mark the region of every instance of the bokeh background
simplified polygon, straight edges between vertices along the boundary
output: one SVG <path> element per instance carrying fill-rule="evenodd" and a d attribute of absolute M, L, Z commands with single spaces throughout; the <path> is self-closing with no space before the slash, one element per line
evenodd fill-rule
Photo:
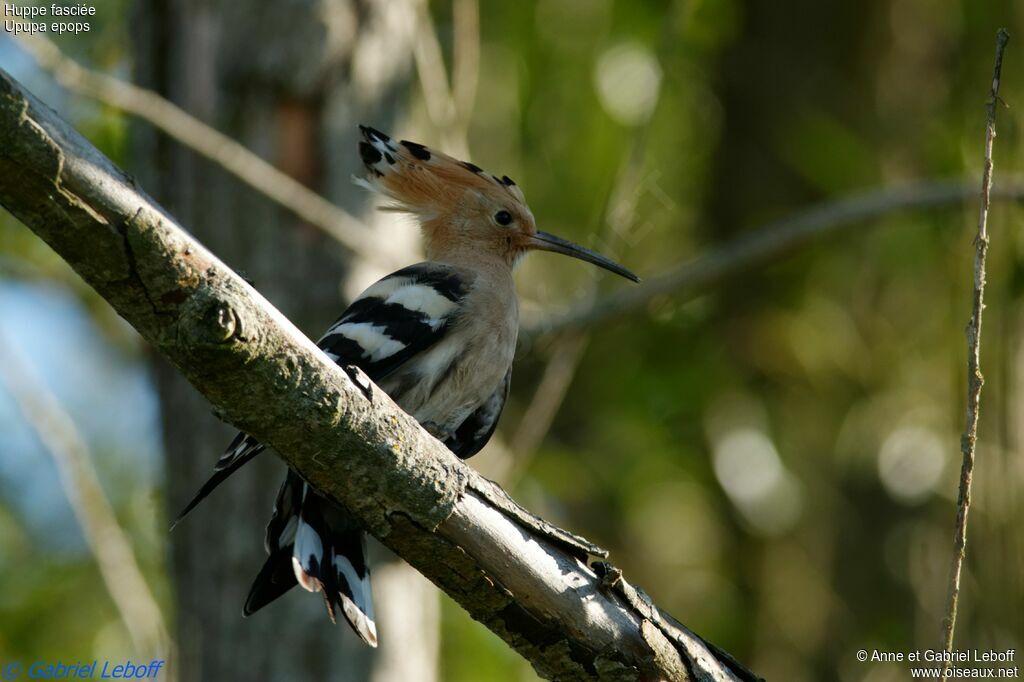
<path fill-rule="evenodd" d="M 355 124 L 364 123 L 467 157 L 521 185 L 542 228 L 607 252 L 647 277 L 723 250 L 748 234 L 862 191 L 899 196 L 911 182 L 980 184 L 984 119 L 997 27 L 1010 29 L 995 154 L 996 188 L 1020 187 L 1024 88 L 1024 3 L 965 0 L 872 0 L 865 2 L 540 0 L 512 3 L 298 0 L 276 3 L 200 0 L 102 0 L 86 34 L 52 38 L 69 57 L 99 72 L 154 89 L 372 225 L 385 252 L 414 261 L 416 229 L 379 213 L 348 177 L 357 170 Z M 884 212 L 702 288 L 666 293 L 598 323 L 547 334 L 544 321 L 628 285 L 553 256 L 535 255 L 518 271 L 525 325 L 509 404 L 494 443 L 472 462 L 532 509 L 612 550 L 612 560 L 666 610 L 770 680 L 908 680 L 906 665 L 858 664 L 855 650 L 938 648 L 950 558 L 965 402 L 965 346 L 977 211 L 974 199 Z M 173 656 L 176 679 L 534 680 L 530 666 L 421 578 L 375 548 L 383 647 L 372 655 L 342 626 L 330 627 L 318 598 L 293 594 L 243 622 L 240 607 L 263 558 L 262 532 L 283 466 L 269 457 L 239 474 L 171 535 L 166 525 L 208 473 L 232 430 L 31 232 L 0 211 L 0 362 L 9 367 L 0 394 L 0 660 L 91 660 Z M 0 33 L 0 66 L 55 108 L 314 338 L 352 296 L 384 272 L 139 119 L 59 85 L 10 34 Z M 957 647 L 1021 650 L 1024 645 L 1024 266 L 1024 213 L 1018 200 L 993 203 L 982 368 L 986 379 Z M 81 524 L 105 499 L 128 543 L 89 542 Z M 144 581 L 112 582 L 97 563 L 111 546 L 130 549 Z M 129 604 L 119 607 L 110 587 L 127 590 Z M 132 615 L 131 603 L 157 606 Z"/>

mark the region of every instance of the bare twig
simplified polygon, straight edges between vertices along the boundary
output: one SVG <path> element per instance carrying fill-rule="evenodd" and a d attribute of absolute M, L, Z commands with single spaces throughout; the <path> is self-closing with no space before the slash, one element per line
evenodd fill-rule
<path fill-rule="evenodd" d="M 514 458 L 511 471 L 503 481 L 512 486 L 525 471 L 532 457 L 548 432 L 560 408 L 589 342 L 590 331 L 570 328 L 555 338 L 544 370 L 527 409 L 516 428 L 510 444 L 510 452 Z M 632 229 L 639 190 L 643 150 L 645 145 L 647 126 L 643 125 L 635 130 L 619 169 L 613 190 L 609 193 L 602 207 L 602 221 L 604 232 L 624 236 Z M 597 292 L 598 276 L 597 271 L 590 271 L 585 289 L 585 299 L 593 301 Z"/>
<path fill-rule="evenodd" d="M 589 342 L 589 330 L 569 329 L 554 340 L 548 361 L 528 408 L 521 419 L 511 440 L 512 470 L 505 480 L 511 486 L 525 471 L 531 458 L 547 434 L 562 404 Z M 642 176 L 644 155 L 654 109 L 645 122 L 633 128 L 624 156 L 620 162 L 612 189 L 603 200 L 601 207 L 601 240 L 618 237 L 620 242 L 636 241 L 626 239 L 635 229 L 635 217 L 644 181 Z M 674 19 L 681 9 L 681 3 L 674 2 L 668 13 L 659 44 L 658 57 L 662 59 L 676 41 L 679 23 Z M 591 304 L 596 299 L 598 288 L 598 272 L 591 269 L 585 289 L 584 300 Z"/>
<path fill-rule="evenodd" d="M 977 233 L 975 240 L 972 311 L 966 330 L 968 353 L 968 380 L 965 428 L 961 439 L 962 463 L 959 487 L 958 506 L 954 537 L 954 548 L 947 601 L 946 616 L 943 622 L 943 648 L 946 653 L 952 652 L 960 589 L 960 583 L 966 547 L 968 514 L 970 507 L 980 405 L 980 395 L 984 380 L 980 368 L 980 345 L 986 273 L 986 261 L 988 245 L 987 219 L 990 201 L 993 166 L 992 156 L 997 107 L 1000 101 L 998 95 L 1004 51 L 1009 38 L 1006 29 L 1000 29 L 997 35 L 994 70 L 987 110 L 987 119 L 984 142 L 984 161 Z M 951 658 L 947 657 L 943 670 L 943 679 L 947 679 L 951 671 Z"/>
<path fill-rule="evenodd" d="M 450 154 L 463 158 L 469 158 L 468 128 L 476 93 L 479 75 L 479 9 L 476 0 L 453 0 L 453 23 L 454 29 L 452 78 L 450 85 L 440 40 L 426 0 L 416 0 L 418 27 L 414 50 L 414 59 L 428 118 L 440 134 L 442 144 Z"/>
<path fill-rule="evenodd" d="M 414 59 L 423 99 L 429 119 L 441 135 L 442 145 L 452 154 L 461 158 L 468 157 L 468 144 L 465 137 L 460 138 L 456 130 L 457 114 L 441 46 L 430 11 L 428 1 L 418 0 L 416 13 L 418 21 L 417 37 L 414 42 Z"/>
<path fill-rule="evenodd" d="M 463 130 L 468 129 L 474 107 L 479 77 L 480 55 L 480 21 L 478 0 L 453 0 L 453 56 L 452 79 L 452 98 L 458 127 Z"/>
<path fill-rule="evenodd" d="M 693 297 L 701 291 L 726 279 L 778 260 L 816 239 L 838 233 L 872 219 L 902 210 L 932 208 L 963 203 L 976 196 L 977 186 L 967 183 L 926 181 L 893 189 L 877 189 L 820 204 L 752 231 L 740 238 L 709 253 L 647 280 L 641 286 L 622 289 L 595 302 L 584 303 L 563 313 L 525 321 L 523 332 L 530 335 L 546 334 L 572 327 L 584 327 L 641 310 L 658 297 L 671 296 L 678 298 Z M 1024 200 L 1024 184 L 1017 183 L 991 189 L 991 200 Z"/>
<path fill-rule="evenodd" d="M 83 67 L 62 53 L 54 43 L 40 36 L 19 37 L 19 44 L 63 86 L 69 90 L 104 103 L 146 121 L 186 146 L 222 167 L 240 180 L 366 259 L 387 267 L 397 265 L 388 258 L 388 250 L 377 247 L 371 234 L 355 217 L 264 160 L 230 137 L 221 133 L 154 92 Z"/>
<path fill-rule="evenodd" d="M 160 657 L 168 655 L 170 641 L 161 611 L 136 561 L 130 541 L 120 526 L 99 482 L 89 451 L 74 423 L 12 344 L 0 334 L 0 383 L 4 384 L 18 409 L 56 463 L 63 487 L 97 565 L 104 584 L 138 653 L 144 656 Z"/>
<path fill-rule="evenodd" d="M 512 472 L 504 482 L 506 485 L 517 480 L 527 465 L 531 456 L 542 442 L 559 410 L 583 354 L 589 342 L 589 333 L 570 331 L 558 338 L 555 342 L 543 373 L 527 409 L 517 426 L 509 445 L 515 459 Z"/>

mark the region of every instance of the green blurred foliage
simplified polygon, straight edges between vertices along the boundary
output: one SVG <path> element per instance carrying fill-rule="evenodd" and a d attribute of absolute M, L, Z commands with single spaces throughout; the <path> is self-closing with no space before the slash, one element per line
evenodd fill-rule
<path fill-rule="evenodd" d="M 965 392 L 964 326 L 968 317 L 976 207 L 971 205 L 886 215 L 686 301 L 659 298 L 635 315 L 596 328 L 550 431 L 512 490 L 529 507 L 611 549 L 613 561 L 664 608 L 770 680 L 905 680 L 905 669 L 857 664 L 852 655 L 860 647 L 901 651 L 938 646 L 951 542 Z M 857 3 L 715 1 L 655 2 L 537 0 L 519 3 L 483 3 L 480 86 L 469 138 L 475 161 L 520 183 L 542 228 L 610 251 L 643 275 L 652 275 L 806 206 L 869 187 L 897 187 L 914 179 L 980 178 L 984 111 L 997 27 L 1010 28 L 996 151 L 996 184 L 1021 175 L 1020 103 L 1024 101 L 1024 3 L 875 0 Z M 983 364 L 986 380 L 968 554 L 957 637 L 958 647 L 1024 648 L 1024 465 L 1021 457 L 1024 393 L 1021 207 L 1002 203 L 993 206 Z M 18 603 L 5 596 L 0 656 L 55 651 L 87 654 L 91 637 L 114 618 L 88 561 L 50 562 L 34 554 L 11 515 L 0 509 L 1 575 L 22 581 Z M 532 680 L 533 672 L 499 640 L 444 600 L 443 680 Z M 590 272 L 537 256 L 521 267 L 520 286 L 526 312 L 565 306 L 590 285 Z M 1 253 L 76 291 L 102 317 L 108 314 L 44 246 L 6 217 L 0 217 Z M 64 43 L 76 56 L 119 73 L 127 56 L 126 2 L 117 4 L 100 33 Z M 501 435 L 510 438 L 533 396 L 552 344 L 543 340 L 522 350 Z M 108 110 L 84 105 L 75 124 L 117 160 L 124 158 L 126 121 Z M 608 199 L 635 144 L 640 150 L 633 214 L 625 224 L 609 225 Z M 451 44 L 451 7 L 434 2 L 433 13 L 446 50 Z M 33 624 L 34 613 L 62 606 L 69 617 Z M 146 564 L 159 567 L 161 547 L 143 543 Z M 653 79 L 657 101 L 648 113 L 639 109 Z M 603 277 L 599 291 L 624 286 Z M 46 567 L 29 572 L 11 570 L 27 563 Z M 423 110 L 413 89 L 409 111 Z"/>
<path fill-rule="evenodd" d="M 21 491 L 16 486 L 0 493 L 0 614 L 0 660 L 78 662 L 105 656 L 121 660 L 133 654 L 133 644 L 106 590 L 95 561 L 79 541 L 62 550 L 51 538 L 34 537 L 27 520 L 20 518 L 11 502 Z M 135 549 L 137 561 L 166 615 L 174 614 L 167 571 L 164 521 L 153 516 L 163 503 L 159 482 L 140 464 L 134 469 L 131 464 L 134 454 L 117 450 L 118 445 L 100 440 L 89 443 L 96 468 L 121 525 Z M 77 299 L 89 313 L 97 332 L 122 354 L 122 363 L 145 371 L 144 349 L 138 337 L 96 293 L 51 249 L 5 211 L 0 211 L 0 279 L 58 286 Z M 54 40 L 70 57 L 116 76 L 130 78 L 129 25 L 130 0 L 104 0 L 90 19 L 90 31 L 77 36 L 65 35 Z M 74 123 L 77 129 L 116 163 L 127 164 L 129 120 L 111 108 L 57 91 L 50 78 L 33 69 L 16 74 L 30 90 L 57 98 L 49 101 Z M 0 452 L 0 458 L 35 456 L 42 466 L 51 466 L 41 448 L 35 452 Z M 16 52 L 15 43 L 6 33 L 0 33 L 0 55 L 9 56 Z M 130 419 L 131 415 L 95 414 L 95 421 Z M 0 311 L 0 333 L 4 332 L 4 311 Z M 0 419 L 0 432 L 12 426 Z M 11 69 L 0 56 L 0 68 Z M 22 58 L 11 62 L 24 67 Z"/>

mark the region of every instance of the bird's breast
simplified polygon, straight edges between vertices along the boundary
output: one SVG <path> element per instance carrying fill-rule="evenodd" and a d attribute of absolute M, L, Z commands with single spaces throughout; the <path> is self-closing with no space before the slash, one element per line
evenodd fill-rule
<path fill-rule="evenodd" d="M 382 387 L 400 407 L 422 424 L 429 425 L 441 434 L 455 430 L 500 387 L 512 362 L 516 345 L 517 319 L 497 322 L 463 316 L 444 339 L 405 365 L 400 371 L 383 382 Z"/>

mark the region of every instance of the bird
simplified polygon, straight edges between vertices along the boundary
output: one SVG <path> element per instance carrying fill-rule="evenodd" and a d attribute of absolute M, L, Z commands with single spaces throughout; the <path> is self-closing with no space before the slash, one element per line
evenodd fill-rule
<path fill-rule="evenodd" d="M 510 177 L 487 174 L 484 169 L 409 140 L 396 141 L 373 127 L 360 125 L 359 155 L 366 174 L 353 180 L 391 202 L 382 208 L 407 213 L 419 222 L 426 259 L 387 275 L 361 293 L 319 339 L 317 346 L 329 359 L 345 368 L 358 367 L 402 408 L 461 459 L 477 454 L 493 435 L 508 395 L 518 331 L 518 304 L 512 273 L 525 254 L 538 249 L 584 260 L 637 283 L 640 279 L 625 267 L 593 251 L 538 229 L 521 189 Z M 252 584 L 242 612 L 247 617 L 298 585 L 311 592 L 322 592 L 330 620 L 335 623 L 338 609 L 361 639 L 375 648 L 378 643 L 364 531 L 344 508 L 321 495 L 290 468 L 278 492 L 265 537 L 266 560 Z M 246 433 L 239 433 L 217 461 L 212 475 L 178 516 L 172 528 L 228 477 L 265 449 L 265 445 Z"/>

